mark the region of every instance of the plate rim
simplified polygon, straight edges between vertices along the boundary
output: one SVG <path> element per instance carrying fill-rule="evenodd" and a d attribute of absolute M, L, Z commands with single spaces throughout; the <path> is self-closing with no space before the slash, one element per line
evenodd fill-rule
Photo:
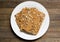
<path fill-rule="evenodd" d="M 11 14 L 11 16 L 13 15 L 12 14 L 15 8 L 20 4 L 26 2 L 35 2 L 43 6 L 47 12 L 49 16 L 49 14 L 47 10 L 41 3 L 34 1 L 25 1 L 20 3 L 13 9 L 13 10 Z M 19 37 L 25 40 L 36 40 L 34 39 L 25 39 L 21 37 L 17 34 L 16 33 L 13 29 L 11 21 L 11 18 L 13 17 L 10 17 L 10 21 L 13 32 Z M 48 27 L 44 34 L 37 38 L 35 39 L 41 38 L 47 31 L 49 27 L 50 22 L 50 18 L 49 17 L 49 22 Z"/>

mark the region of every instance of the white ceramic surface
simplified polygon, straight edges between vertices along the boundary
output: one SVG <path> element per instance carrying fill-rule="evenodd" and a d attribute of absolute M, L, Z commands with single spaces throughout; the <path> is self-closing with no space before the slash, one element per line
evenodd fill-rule
<path fill-rule="evenodd" d="M 49 19 L 49 15 L 46 9 L 45 7 L 44 9 L 44 6 L 37 2 L 33 1 L 27 1 L 23 2 L 16 6 L 13 11 L 11 15 L 11 22 L 10 20 L 12 28 L 16 35 L 24 39 L 29 40 L 34 40 L 38 38 L 39 38 L 44 35 L 47 30 L 49 26 L 49 22 L 50 20 Z M 33 7 L 37 8 L 37 9 L 45 14 L 45 17 L 43 22 L 37 35 L 30 35 L 20 31 L 20 30 L 15 20 L 15 16 L 13 15 L 15 15 L 23 9 L 21 8 L 25 8 L 23 7 L 28 7 L 29 8 Z"/>

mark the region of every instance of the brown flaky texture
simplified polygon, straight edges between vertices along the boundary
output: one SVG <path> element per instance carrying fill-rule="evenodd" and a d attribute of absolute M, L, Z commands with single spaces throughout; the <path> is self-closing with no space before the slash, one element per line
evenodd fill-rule
<path fill-rule="evenodd" d="M 45 14 L 39 11 L 37 10 L 39 9 L 33 8 L 23 8 L 20 12 L 15 15 L 16 20 L 17 24 L 19 27 L 21 32 L 22 32 L 35 35 L 37 34 L 39 30 L 43 20 L 44 20 Z"/>

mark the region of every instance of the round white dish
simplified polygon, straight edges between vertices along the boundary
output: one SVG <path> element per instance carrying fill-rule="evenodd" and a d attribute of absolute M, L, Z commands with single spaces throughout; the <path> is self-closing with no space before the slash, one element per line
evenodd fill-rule
<path fill-rule="evenodd" d="M 33 1 L 27 1 L 23 2 L 16 6 L 13 11 L 11 15 L 11 22 L 10 20 L 12 28 L 16 35 L 26 40 L 34 40 L 38 38 L 39 38 L 44 35 L 47 30 L 49 26 L 49 21 L 50 21 L 48 12 L 47 11 L 45 7 L 41 4 L 37 2 Z M 27 8 L 33 7 L 37 8 L 37 9 L 45 14 L 45 16 L 44 21 L 43 21 L 39 31 L 37 35 L 30 35 L 20 31 L 20 30 L 15 20 L 15 15 L 21 11 L 23 7 L 24 8 L 25 7 L 29 7 Z"/>

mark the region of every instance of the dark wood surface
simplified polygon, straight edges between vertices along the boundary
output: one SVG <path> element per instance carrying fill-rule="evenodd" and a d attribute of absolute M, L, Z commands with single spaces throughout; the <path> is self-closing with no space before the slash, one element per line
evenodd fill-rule
<path fill-rule="evenodd" d="M 60 0 L 34 0 L 32 1 L 36 1 L 40 3 L 45 6 L 49 13 L 50 19 L 50 23 L 49 28 L 45 35 L 38 39 L 33 41 L 29 41 L 23 40 L 15 35 L 11 28 L 10 23 L 10 19 L 11 13 L 16 6 L 20 3 L 24 1 L 29 1 L 27 0 L 0 0 L 0 42 L 60 42 Z"/>

